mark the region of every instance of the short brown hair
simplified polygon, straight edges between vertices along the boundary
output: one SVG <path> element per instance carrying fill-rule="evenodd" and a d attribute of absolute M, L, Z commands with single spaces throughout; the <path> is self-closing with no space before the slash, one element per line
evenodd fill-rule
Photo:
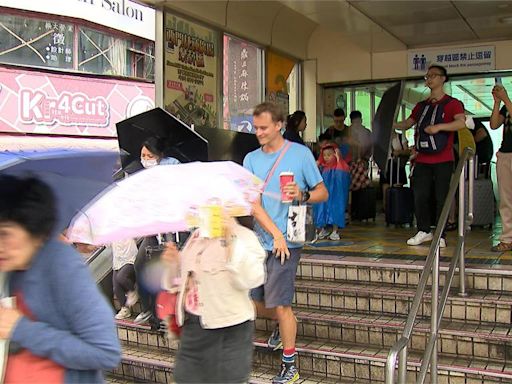
<path fill-rule="evenodd" d="M 270 113 L 271 116 L 274 123 L 279 122 L 284 122 L 284 115 L 281 109 L 277 104 L 270 102 L 263 102 L 255 107 L 253 112 L 253 116 L 258 116 L 266 112 Z"/>

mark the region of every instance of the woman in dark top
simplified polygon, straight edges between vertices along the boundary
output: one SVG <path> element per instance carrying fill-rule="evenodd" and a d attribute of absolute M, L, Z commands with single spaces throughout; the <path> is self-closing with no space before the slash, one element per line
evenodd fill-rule
<path fill-rule="evenodd" d="M 494 150 L 493 143 L 488 131 L 480 119 L 474 119 L 475 124 L 475 128 L 471 131 L 474 137 L 475 142 L 476 146 L 476 153 L 478 157 L 478 174 L 482 174 L 486 177 L 490 177 L 490 166 L 491 160 L 494 154 Z"/>
<path fill-rule="evenodd" d="M 283 135 L 284 138 L 292 142 L 295 142 L 300 144 L 305 145 L 304 142 L 299 133 L 303 132 L 306 128 L 307 124 L 306 114 L 302 111 L 298 110 L 292 114 L 287 117 L 286 129 Z"/>

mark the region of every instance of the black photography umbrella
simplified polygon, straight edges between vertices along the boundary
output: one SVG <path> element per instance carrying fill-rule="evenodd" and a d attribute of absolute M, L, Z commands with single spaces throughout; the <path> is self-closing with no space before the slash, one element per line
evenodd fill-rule
<path fill-rule="evenodd" d="M 164 145 L 164 155 L 177 158 L 180 162 L 203 161 L 208 161 L 208 142 L 202 137 L 191 129 L 184 123 L 169 113 L 160 108 L 155 108 L 117 123 L 116 125 L 121 157 L 122 166 L 126 169 L 137 167 L 139 162 L 141 148 L 144 141 L 151 137 L 156 137 L 163 141 Z"/>
<path fill-rule="evenodd" d="M 390 156 L 390 145 L 393 128 L 393 124 L 396 120 L 402 97 L 404 82 L 402 81 L 385 91 L 377 109 L 372 125 L 372 129 L 374 137 L 373 156 L 375 161 L 382 172 L 386 172 L 387 161 Z"/>

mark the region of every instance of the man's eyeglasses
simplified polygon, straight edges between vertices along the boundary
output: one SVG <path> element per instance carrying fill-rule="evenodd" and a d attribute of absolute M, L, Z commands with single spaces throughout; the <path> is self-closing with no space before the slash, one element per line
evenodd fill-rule
<path fill-rule="evenodd" d="M 424 80 L 426 80 L 437 77 L 438 76 L 444 76 L 443 74 L 431 73 L 433 74 L 428 74 L 424 76 Z"/>

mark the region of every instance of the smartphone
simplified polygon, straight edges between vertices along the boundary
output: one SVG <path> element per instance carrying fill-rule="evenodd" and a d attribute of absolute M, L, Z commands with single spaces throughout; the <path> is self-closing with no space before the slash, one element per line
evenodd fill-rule
<path fill-rule="evenodd" d="M 498 85 L 502 85 L 502 81 L 501 77 L 496 77 L 495 80 L 495 84 Z"/>

